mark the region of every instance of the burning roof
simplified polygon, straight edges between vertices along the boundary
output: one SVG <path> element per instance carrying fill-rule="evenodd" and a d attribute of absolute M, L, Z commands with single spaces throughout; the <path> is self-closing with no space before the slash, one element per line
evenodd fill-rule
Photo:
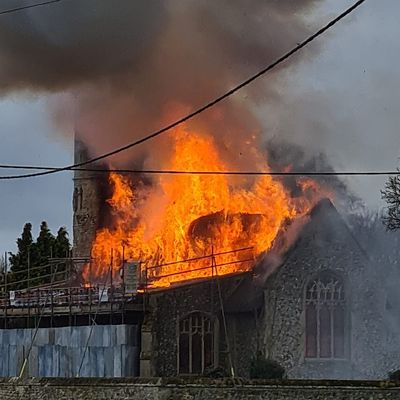
<path fill-rule="evenodd" d="M 92 248 L 91 277 L 98 279 L 107 274 L 111 265 L 116 277 L 124 259 L 140 260 L 142 274 L 147 288 L 164 288 L 172 285 L 211 277 L 216 275 L 223 276 L 252 270 L 258 258 L 272 247 L 278 234 L 307 214 L 317 201 L 327 194 L 314 181 L 302 179 L 297 182 L 299 195 L 293 197 L 289 189 L 280 181 L 268 175 L 262 175 L 248 179 L 227 176 L 222 174 L 214 175 L 184 174 L 162 175 L 149 186 L 141 182 L 134 184 L 128 176 L 112 173 L 109 178 L 113 193 L 109 201 L 113 222 L 108 227 L 98 230 Z M 206 134 L 190 131 L 186 126 L 172 132 L 170 138 L 174 146 L 169 159 L 165 161 L 164 169 L 182 171 L 212 171 L 221 172 L 235 169 L 235 164 L 224 160 L 212 137 Z M 265 160 L 255 167 L 259 171 L 270 172 L 269 164 Z M 82 276 L 87 280 L 89 271 L 85 269 Z M 254 147 L 247 151 L 256 152 Z M 257 155 L 257 159 L 262 160 L 261 155 Z"/>

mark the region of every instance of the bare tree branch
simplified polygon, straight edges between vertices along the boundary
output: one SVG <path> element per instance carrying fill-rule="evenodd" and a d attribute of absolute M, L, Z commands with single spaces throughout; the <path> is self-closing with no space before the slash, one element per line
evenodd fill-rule
<path fill-rule="evenodd" d="M 385 185 L 385 189 L 381 191 L 382 197 L 387 203 L 387 215 L 383 219 L 386 226 L 389 230 L 396 230 L 400 229 L 400 174 L 399 175 L 389 177 L 389 178 Z M 398 168 L 399 174 L 400 172 Z"/>

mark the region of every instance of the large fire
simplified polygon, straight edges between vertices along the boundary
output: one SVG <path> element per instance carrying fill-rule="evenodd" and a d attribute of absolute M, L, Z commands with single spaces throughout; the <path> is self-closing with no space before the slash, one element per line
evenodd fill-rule
<path fill-rule="evenodd" d="M 222 175 L 177 174 L 160 175 L 152 185 L 133 184 L 128 176 L 111 173 L 109 179 L 113 189 L 113 196 L 108 200 L 114 221 L 112 227 L 98 230 L 92 249 L 92 267 L 84 269 L 83 276 L 86 281 L 108 275 L 111 267 L 116 277 L 124 259 L 140 260 L 142 275 L 148 288 L 167 287 L 178 282 L 210 277 L 214 275 L 226 275 L 250 270 L 258 256 L 270 249 L 282 225 L 307 213 L 318 198 L 318 186 L 310 180 L 300 182 L 298 186 L 311 195 L 292 198 L 281 182 L 268 175 L 253 177 L 251 182 L 247 179 Z M 173 151 L 170 160 L 165 163 L 164 168 L 169 170 L 184 171 L 228 171 L 236 168 L 222 160 L 212 137 L 192 132 L 185 126 L 172 132 Z M 253 166 L 260 171 L 269 171 L 268 164 Z"/>

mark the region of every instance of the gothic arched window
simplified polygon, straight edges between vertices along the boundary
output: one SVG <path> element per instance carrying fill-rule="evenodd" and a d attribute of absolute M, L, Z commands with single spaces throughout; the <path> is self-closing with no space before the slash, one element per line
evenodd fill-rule
<path fill-rule="evenodd" d="M 341 359 L 345 358 L 345 312 L 346 300 L 343 281 L 342 279 L 330 272 L 323 272 L 309 282 L 306 288 L 306 296 L 305 300 L 306 314 L 305 322 L 306 344 L 305 354 L 306 358 L 329 359 Z"/>
<path fill-rule="evenodd" d="M 207 367 L 211 367 L 216 365 L 216 323 L 213 318 L 206 314 L 198 312 L 193 312 L 179 321 L 178 346 L 178 374 L 202 374 Z"/>

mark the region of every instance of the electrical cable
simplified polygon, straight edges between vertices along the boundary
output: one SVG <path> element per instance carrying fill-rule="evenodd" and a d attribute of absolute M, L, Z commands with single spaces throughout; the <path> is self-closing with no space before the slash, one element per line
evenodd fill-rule
<path fill-rule="evenodd" d="M 0 10 L 0 15 L 3 15 L 21 11 L 24 10 L 38 7 L 48 5 L 55 3 L 58 3 L 65 0 L 51 0 L 43 2 L 31 4 L 31 5 L 22 6 L 14 8 L 1 11 Z"/>
<path fill-rule="evenodd" d="M 146 170 L 119 168 L 81 168 L 77 167 L 62 171 L 76 171 L 102 173 L 138 174 L 161 175 L 234 175 L 243 176 L 385 176 L 400 175 L 400 170 L 374 171 L 291 171 L 210 171 L 199 171 L 165 170 L 161 169 L 157 170 Z M 15 169 L 38 170 L 45 170 L 47 171 L 58 170 L 61 168 L 55 167 L 49 167 L 21 165 L 6 165 L 0 165 L 0 169 Z M 0 180 L 9 178 L 0 176 Z"/>

